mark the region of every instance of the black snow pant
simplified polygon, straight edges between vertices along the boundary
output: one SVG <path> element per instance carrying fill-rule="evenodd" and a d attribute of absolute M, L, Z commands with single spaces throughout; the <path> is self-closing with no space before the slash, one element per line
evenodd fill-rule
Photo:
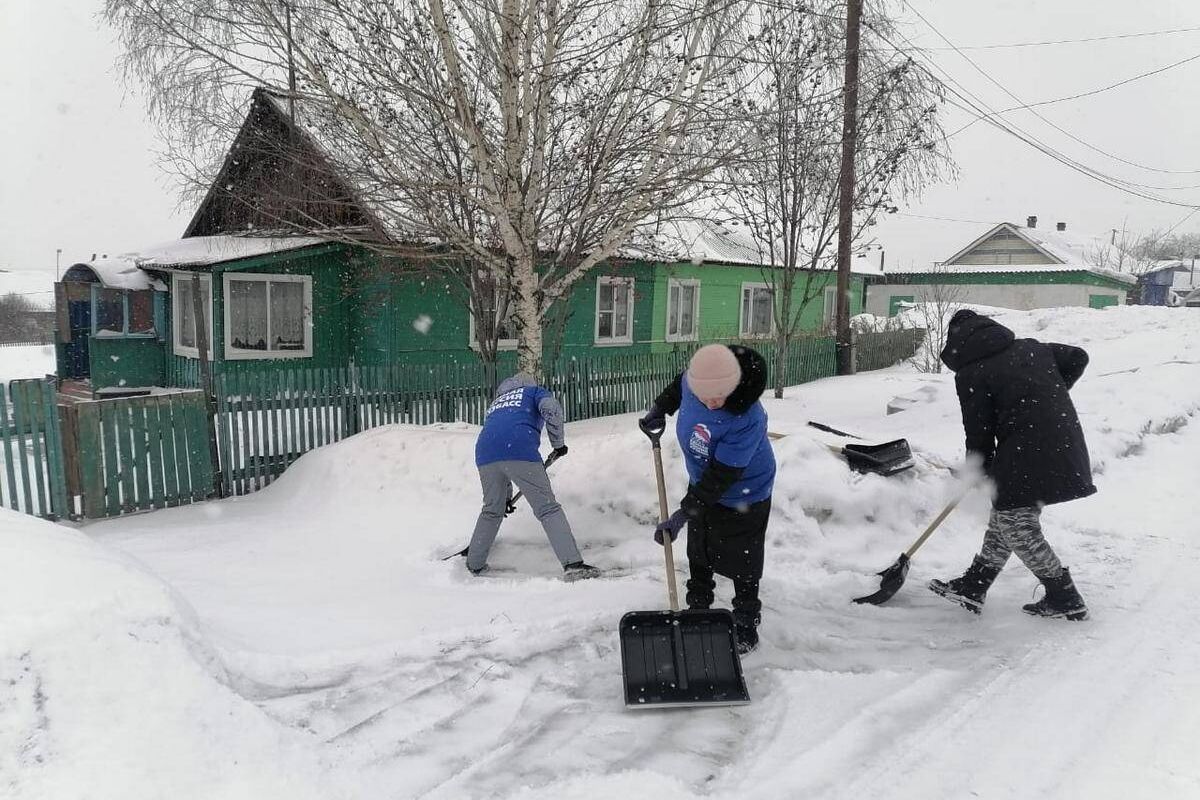
<path fill-rule="evenodd" d="M 743 511 L 718 504 L 707 508 L 699 518 L 688 523 L 687 552 L 689 563 L 686 599 L 689 609 L 708 609 L 714 601 L 715 575 L 721 575 L 732 580 L 734 588 L 733 613 L 737 626 L 756 627 L 760 621 L 761 602 L 759 598 L 759 586 L 763 571 L 765 538 L 771 507 L 771 498 L 750 505 Z"/>

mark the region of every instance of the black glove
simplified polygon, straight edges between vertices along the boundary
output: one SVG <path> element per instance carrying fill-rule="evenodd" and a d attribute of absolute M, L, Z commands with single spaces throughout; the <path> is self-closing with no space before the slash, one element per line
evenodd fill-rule
<path fill-rule="evenodd" d="M 564 444 L 554 448 L 552 452 L 555 460 L 559 459 L 565 456 L 568 452 L 568 447 Z"/>
<path fill-rule="evenodd" d="M 674 512 L 667 520 L 659 523 L 654 532 L 654 541 L 662 546 L 664 534 L 668 535 L 673 543 L 677 538 L 680 531 L 688 520 L 688 515 L 682 508 Z"/>
<path fill-rule="evenodd" d="M 666 426 L 666 414 L 656 406 L 652 405 L 648 412 L 639 420 L 638 424 L 643 433 L 653 440 L 661 436 Z"/>

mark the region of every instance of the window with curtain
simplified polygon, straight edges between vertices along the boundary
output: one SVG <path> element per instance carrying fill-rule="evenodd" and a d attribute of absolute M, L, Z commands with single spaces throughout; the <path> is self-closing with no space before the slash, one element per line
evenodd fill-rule
<path fill-rule="evenodd" d="M 308 357 L 312 355 L 311 328 L 311 276 L 305 276 L 228 273 L 225 277 L 225 354 L 229 359 Z"/>
<path fill-rule="evenodd" d="M 773 330 L 773 293 L 767 284 L 744 284 L 742 290 L 742 302 L 740 332 L 742 336 L 769 336 Z"/>
<path fill-rule="evenodd" d="M 599 344 L 608 343 L 632 343 L 632 333 L 633 279 L 602 276 L 598 278 L 597 291 L 596 322 L 595 342 Z"/>
<path fill-rule="evenodd" d="M 693 341 L 697 338 L 699 282 L 692 280 L 673 280 L 668 280 L 668 320 L 666 336 L 667 341 Z"/>

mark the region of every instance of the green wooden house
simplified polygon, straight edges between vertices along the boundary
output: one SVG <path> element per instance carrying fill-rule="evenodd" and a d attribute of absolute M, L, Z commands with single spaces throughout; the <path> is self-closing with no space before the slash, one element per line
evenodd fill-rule
<path fill-rule="evenodd" d="M 421 363 L 457 363 L 478 361 L 473 322 L 464 296 L 437 274 L 388 265 L 369 248 L 346 243 L 346 237 L 288 236 L 263 232 L 316 222 L 330 230 L 380 230 L 369 205 L 358 201 L 355 189 L 339 179 L 335 166 L 276 99 L 257 91 L 250 112 L 221 169 L 180 240 L 109 259 L 74 265 L 58 288 L 59 375 L 89 381 L 93 393 L 196 384 L 199 362 L 195 293 L 199 291 L 213 372 L 224 375 L 305 367 L 317 369 Z M 547 359 L 646 354 L 693 348 L 698 342 L 767 340 L 773 334 L 771 271 L 740 232 L 707 223 L 673 227 L 668 257 L 631 251 L 602 265 L 580 281 L 555 316 L 558 326 L 547 337 Z M 800 277 L 795 295 L 811 298 L 804 311 L 803 328 L 816 332 L 829 326 L 834 309 L 834 274 L 823 272 Z M 851 313 L 863 308 L 863 277 L 855 275 L 851 287 Z M 302 185 L 319 182 L 312 193 L 291 191 L 285 204 L 277 187 Z M 516 343 L 501 324 L 501 351 L 515 350 Z M 283 156 L 284 144 L 307 149 L 301 158 Z"/>

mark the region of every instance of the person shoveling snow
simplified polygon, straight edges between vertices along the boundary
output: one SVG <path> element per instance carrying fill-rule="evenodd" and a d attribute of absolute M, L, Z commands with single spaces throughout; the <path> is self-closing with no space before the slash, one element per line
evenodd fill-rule
<path fill-rule="evenodd" d="M 476 461 L 483 492 L 483 504 L 466 554 L 468 570 L 474 575 L 486 573 L 488 555 L 498 533 L 514 483 L 526 498 L 543 528 L 568 580 L 596 577 L 601 571 L 583 561 L 566 515 L 557 501 L 539 453 L 541 433 L 544 426 L 556 459 L 566 455 L 562 407 L 550 391 L 538 385 L 536 379 L 526 373 L 519 373 L 502 382 L 488 411 L 476 445 Z"/>
<path fill-rule="evenodd" d="M 981 459 L 983 468 L 997 488 L 983 547 L 963 576 L 947 581 L 932 580 L 929 589 L 979 614 L 988 590 L 1013 552 L 1045 586 L 1044 599 L 1024 606 L 1023 611 L 1036 616 L 1083 620 L 1089 612 L 1068 571 L 1042 534 L 1040 516 L 1043 506 L 1089 496 L 1097 491 L 1091 480 L 1089 455 L 1079 419 L 1068 392 L 1086 369 L 1088 354 L 1078 347 L 1016 338 L 1011 330 L 988 318 L 964 309 L 952 317 L 942 360 L 954 373 L 966 438 L 967 456 Z"/>
<path fill-rule="evenodd" d="M 761 605 L 758 595 L 763 569 L 765 540 L 776 468 L 772 447 L 767 434 L 767 415 L 759 400 L 766 386 L 766 364 L 762 356 L 750 348 L 712 344 L 699 349 L 692 358 L 688 370 L 680 375 L 657 397 L 648 413 L 638 422 L 643 431 L 653 436 L 665 429 L 666 416 L 678 411 L 677 434 L 689 476 L 689 488 L 678 509 L 655 529 L 655 540 L 661 544 L 665 535 L 673 541 L 687 523 L 689 572 L 686 599 L 690 609 L 709 609 L 714 601 L 715 574 L 730 578 L 734 584 L 733 610 L 739 653 L 748 653 L 757 647 Z"/>

